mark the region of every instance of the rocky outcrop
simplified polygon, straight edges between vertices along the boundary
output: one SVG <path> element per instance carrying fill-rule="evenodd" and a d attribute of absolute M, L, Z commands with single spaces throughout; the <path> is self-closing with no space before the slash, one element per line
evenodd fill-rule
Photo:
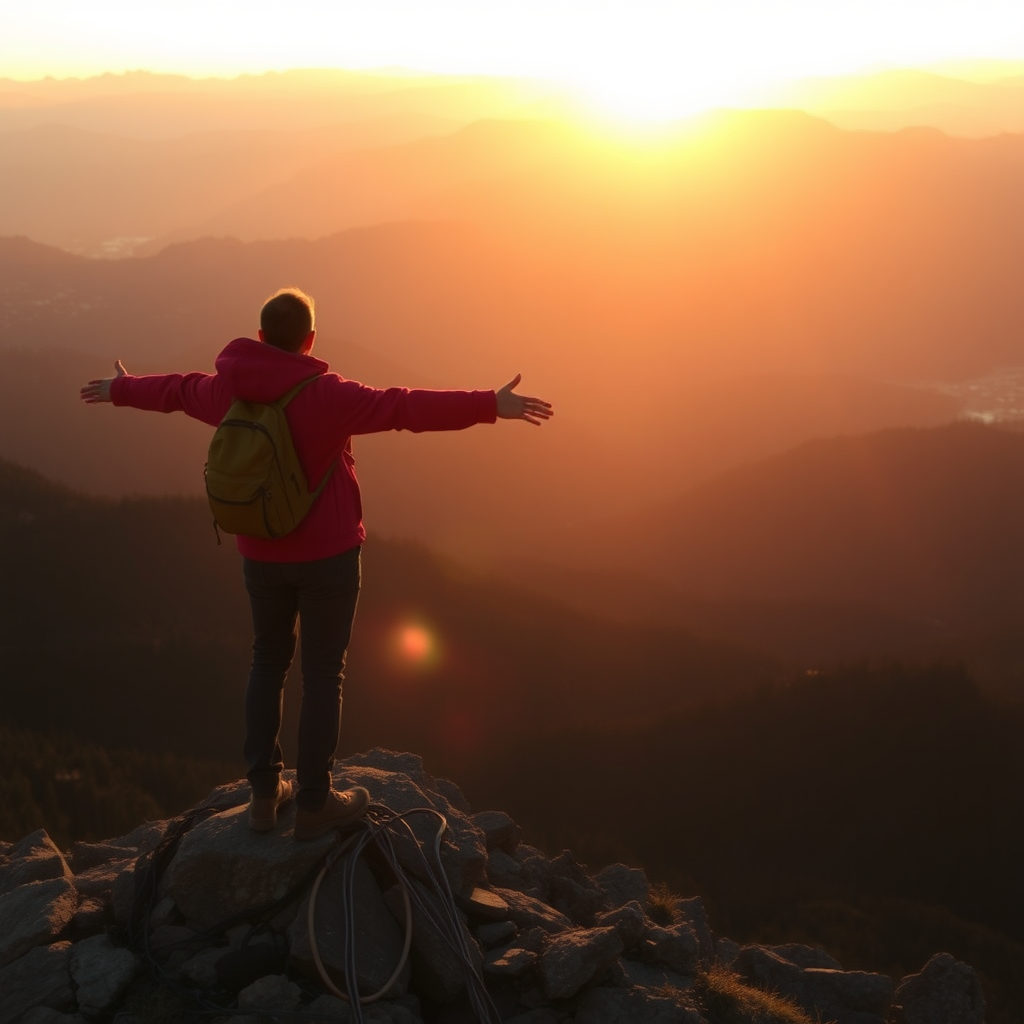
<path fill-rule="evenodd" d="M 246 823 L 247 786 L 240 782 L 217 789 L 200 805 L 177 819 L 147 824 L 120 840 L 76 845 L 65 855 L 40 831 L 0 851 L 0 1024 L 72 1024 L 91 1020 L 143 1018 L 146 1007 L 194 997 L 245 1024 L 255 1024 L 271 1012 L 301 1012 L 306 1020 L 354 1021 L 350 985 L 363 1000 L 362 1019 L 383 1024 L 447 1024 L 467 1020 L 521 1024 L 697 1024 L 707 1020 L 700 981 L 723 969 L 744 984 L 783 995 L 813 1019 L 850 1024 L 983 1024 L 984 1006 L 975 971 L 943 953 L 897 984 L 884 975 L 846 970 L 821 950 L 799 945 L 743 947 L 714 935 L 699 898 L 676 899 L 668 919 L 662 902 L 652 920 L 650 885 L 642 870 L 614 863 L 592 873 L 567 851 L 553 858 L 522 842 L 519 827 L 502 811 L 473 812 L 456 785 L 429 777 L 417 756 L 376 750 L 337 764 L 338 784 L 364 784 L 373 796 L 372 825 L 298 844 L 292 838 L 294 807 L 284 807 L 274 833 L 252 833 Z"/>

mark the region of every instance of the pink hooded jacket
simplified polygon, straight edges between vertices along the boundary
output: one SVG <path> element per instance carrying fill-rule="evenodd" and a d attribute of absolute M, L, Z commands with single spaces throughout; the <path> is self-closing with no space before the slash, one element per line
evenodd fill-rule
<path fill-rule="evenodd" d="M 334 462 L 335 470 L 304 521 L 291 534 L 275 539 L 237 536 L 239 553 L 256 561 L 299 562 L 329 557 L 360 545 L 365 538 L 360 496 L 351 447 L 352 435 L 392 430 L 428 431 L 455 430 L 496 420 L 496 397 L 494 391 L 436 391 L 399 388 L 375 389 L 330 372 L 327 363 L 312 356 L 291 353 L 246 337 L 232 341 L 216 358 L 216 374 L 194 373 L 141 376 L 125 375 L 112 381 L 110 395 L 114 405 L 164 412 L 181 412 L 216 427 L 235 398 L 251 401 L 274 401 L 302 380 L 317 374 L 320 378 L 303 388 L 286 408 L 292 436 L 310 487 L 314 489 Z"/>

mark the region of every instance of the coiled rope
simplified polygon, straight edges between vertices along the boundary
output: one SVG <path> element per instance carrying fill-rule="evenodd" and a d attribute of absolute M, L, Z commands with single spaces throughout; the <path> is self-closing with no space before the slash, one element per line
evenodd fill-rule
<path fill-rule="evenodd" d="M 380 998 L 397 982 L 408 960 L 413 934 L 413 909 L 434 927 L 442 942 L 457 959 L 466 983 L 467 995 L 481 1024 L 500 1024 L 501 1019 L 474 961 L 460 913 L 456 906 L 440 856 L 442 837 L 448 826 L 446 817 L 434 808 L 423 807 L 397 813 L 382 805 L 373 804 L 357 825 L 358 830 L 329 854 L 312 887 L 307 916 L 307 925 L 312 955 L 322 981 L 332 993 L 350 1002 L 356 1024 L 364 1024 L 361 1007 Z M 354 895 L 355 870 L 358 857 L 373 842 L 396 879 L 404 899 L 405 935 L 401 959 L 387 982 L 376 992 L 366 996 L 359 995 L 356 962 Z M 346 993 L 340 990 L 333 982 L 320 957 L 316 936 L 317 897 L 322 881 L 339 861 L 342 865 L 342 904 Z M 425 878 L 437 901 L 425 898 L 411 882 L 397 854 L 396 841 L 410 838 L 417 861 L 415 874 Z M 437 818 L 439 825 L 433 837 L 433 858 L 426 857 L 407 819 L 420 813 Z"/>

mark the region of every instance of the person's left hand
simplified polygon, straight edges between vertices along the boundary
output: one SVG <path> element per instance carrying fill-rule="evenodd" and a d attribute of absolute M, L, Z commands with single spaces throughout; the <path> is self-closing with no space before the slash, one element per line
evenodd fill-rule
<path fill-rule="evenodd" d="M 81 388 L 80 393 L 81 399 L 88 404 L 111 402 L 110 389 L 112 381 L 126 375 L 126 371 L 119 358 L 115 363 L 116 376 L 112 378 L 96 379 L 89 381 L 87 385 Z"/>
<path fill-rule="evenodd" d="M 538 398 L 515 395 L 514 390 L 521 382 L 521 374 L 517 374 L 514 379 L 496 392 L 497 406 L 497 417 L 507 419 L 521 419 L 534 425 L 539 425 L 554 415 L 551 404 Z"/>

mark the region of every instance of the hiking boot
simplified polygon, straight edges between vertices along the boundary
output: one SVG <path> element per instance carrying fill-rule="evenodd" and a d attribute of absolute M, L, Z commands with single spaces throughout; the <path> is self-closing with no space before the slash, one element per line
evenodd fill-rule
<path fill-rule="evenodd" d="M 251 795 L 249 806 L 249 828 L 255 831 L 271 831 L 276 827 L 278 809 L 292 798 L 294 794 L 294 787 L 291 781 L 278 779 L 276 793 L 270 796 L 258 797 L 254 794 Z"/>
<path fill-rule="evenodd" d="M 296 814 L 294 836 L 296 840 L 304 841 L 316 838 L 336 828 L 342 828 L 355 822 L 363 817 L 369 805 L 369 793 L 364 787 L 356 786 L 340 791 L 330 790 L 322 808 L 317 811 L 311 811 L 298 807 Z"/>

